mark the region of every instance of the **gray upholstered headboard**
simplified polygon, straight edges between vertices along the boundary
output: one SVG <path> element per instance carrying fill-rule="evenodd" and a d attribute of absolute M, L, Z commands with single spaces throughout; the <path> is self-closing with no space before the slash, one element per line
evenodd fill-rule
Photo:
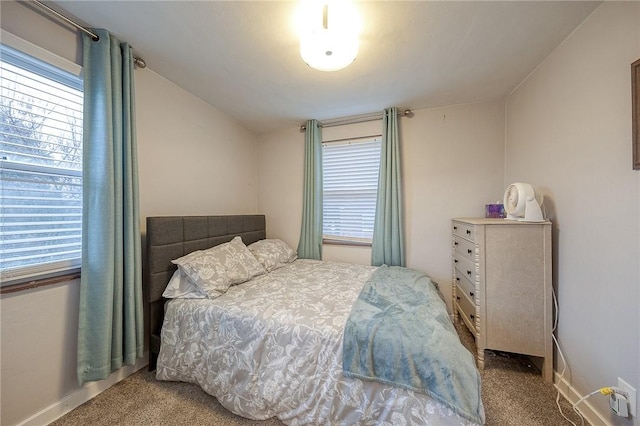
<path fill-rule="evenodd" d="M 143 285 L 149 316 L 149 370 L 155 369 L 160 347 L 160 335 L 164 314 L 164 301 L 162 294 L 176 267 L 171 261 L 193 251 L 205 249 L 227 242 L 239 235 L 247 246 L 258 240 L 266 238 L 265 215 L 229 215 L 227 216 L 184 216 L 146 217 L 146 255 Z"/>

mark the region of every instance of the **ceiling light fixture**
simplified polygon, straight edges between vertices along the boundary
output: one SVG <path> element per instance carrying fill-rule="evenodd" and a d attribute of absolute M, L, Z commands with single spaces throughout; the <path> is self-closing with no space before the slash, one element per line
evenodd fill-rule
<path fill-rule="evenodd" d="M 342 69 L 351 64 L 355 59 L 358 53 L 359 45 L 360 19 L 354 6 L 348 0 L 308 0 L 303 3 L 300 10 L 299 22 L 300 42 L 300 53 L 303 60 L 312 68 L 323 71 L 334 71 Z"/>

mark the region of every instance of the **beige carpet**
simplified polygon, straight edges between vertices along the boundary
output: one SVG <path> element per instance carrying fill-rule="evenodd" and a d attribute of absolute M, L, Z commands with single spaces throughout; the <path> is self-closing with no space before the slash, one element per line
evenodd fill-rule
<path fill-rule="evenodd" d="M 105 426 L 118 425 L 254 425 L 266 426 L 283 425 L 279 420 L 254 421 L 242 418 L 231 413 L 218 404 L 215 398 L 205 393 L 197 386 L 192 384 L 157 381 L 153 372 L 141 370 L 54 422 L 53 426 L 80 425 Z M 486 413 L 486 424 L 490 426 L 552 426 L 569 424 L 560 414 L 556 405 L 556 390 L 552 385 L 543 383 L 540 373 L 535 367 L 529 364 L 526 357 L 487 351 L 485 356 L 486 368 L 482 373 L 482 396 Z M 470 350 L 474 349 L 473 336 L 462 326 L 456 327 L 464 345 Z M 580 421 L 571 408 L 570 404 L 560 397 L 561 405 L 564 414 L 580 426 Z"/>

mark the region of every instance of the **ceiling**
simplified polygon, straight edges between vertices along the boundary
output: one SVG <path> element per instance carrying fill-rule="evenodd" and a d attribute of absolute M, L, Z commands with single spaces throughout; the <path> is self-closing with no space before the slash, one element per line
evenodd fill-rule
<path fill-rule="evenodd" d="M 310 118 L 325 119 L 376 112 L 390 106 L 415 109 L 498 99 L 508 94 L 602 2 L 580 1 L 362 1 L 356 3 L 363 20 L 359 55 L 354 63 L 341 71 L 323 72 L 309 68 L 300 58 L 294 18 L 299 3 L 292 1 L 56 1 L 53 6 L 91 27 L 108 29 L 122 41 L 129 42 L 152 70 L 232 117 L 257 134 L 299 124 Z"/>

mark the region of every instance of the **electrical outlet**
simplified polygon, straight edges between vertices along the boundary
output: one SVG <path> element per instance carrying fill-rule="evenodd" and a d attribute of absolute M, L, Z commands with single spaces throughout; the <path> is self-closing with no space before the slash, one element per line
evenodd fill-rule
<path fill-rule="evenodd" d="M 636 406 L 637 397 L 636 394 L 636 389 L 631 386 L 622 379 L 618 377 L 618 385 L 617 387 L 627 392 L 628 396 L 627 398 L 629 403 L 629 414 L 633 417 L 637 417 Z"/>

